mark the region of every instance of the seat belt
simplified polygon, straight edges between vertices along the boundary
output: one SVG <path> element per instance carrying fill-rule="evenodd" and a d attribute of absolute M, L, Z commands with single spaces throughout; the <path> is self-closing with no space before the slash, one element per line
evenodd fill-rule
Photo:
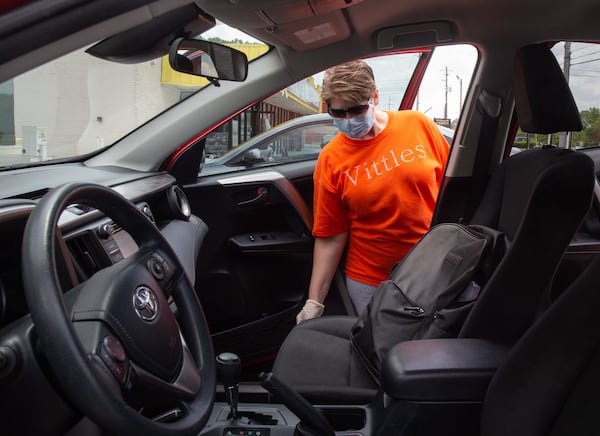
<path fill-rule="evenodd" d="M 350 297 L 347 290 L 345 276 L 341 264 L 336 271 L 334 278 L 335 286 L 338 291 L 343 305 L 346 312 L 349 316 L 359 316 Z"/>
<path fill-rule="evenodd" d="M 477 107 L 482 116 L 481 126 L 478 139 L 473 171 L 472 176 L 471 193 L 466 206 L 464 215 L 460 222 L 469 222 L 478 206 L 487 185 L 489 177 L 489 169 L 493 148 L 489 141 L 495 138 L 498 127 L 498 119 L 501 114 L 502 108 L 502 99 L 499 97 L 483 89 L 480 93 L 477 100 Z"/>

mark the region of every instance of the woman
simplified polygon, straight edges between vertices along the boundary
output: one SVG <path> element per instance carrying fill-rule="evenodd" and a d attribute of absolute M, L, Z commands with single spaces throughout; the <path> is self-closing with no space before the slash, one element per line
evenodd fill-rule
<path fill-rule="evenodd" d="M 393 265 L 401 259 L 429 228 L 438 192 L 449 153 L 448 144 L 433 121 L 421 113 L 413 111 L 392 112 L 377 110 L 379 95 L 372 70 L 365 61 L 359 60 L 336 66 L 326 71 L 323 84 L 322 97 L 335 124 L 341 132 L 328 143 L 319 156 L 314 175 L 314 220 L 313 233 L 315 240 L 312 272 L 307 301 L 297 318 L 297 323 L 322 315 L 324 308 L 323 304 L 344 249 L 347 245 L 345 268 L 347 289 L 356 310 L 359 314 L 368 304 L 378 284 L 387 277 Z"/>

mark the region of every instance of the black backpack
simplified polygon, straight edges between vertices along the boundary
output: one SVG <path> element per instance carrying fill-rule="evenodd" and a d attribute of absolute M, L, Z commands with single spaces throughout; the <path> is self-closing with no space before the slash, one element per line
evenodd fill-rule
<path fill-rule="evenodd" d="M 504 234 L 488 227 L 450 223 L 443 223 L 431 228 L 400 262 L 395 265 L 388 279 L 379 285 L 370 303 L 360 315 L 350 333 L 353 346 L 373 376 L 378 379 L 381 363 L 390 348 L 400 342 L 415 339 L 449 337 L 456 337 L 468 313 L 478 296 L 480 291 L 497 266 L 506 251 L 507 241 Z"/>

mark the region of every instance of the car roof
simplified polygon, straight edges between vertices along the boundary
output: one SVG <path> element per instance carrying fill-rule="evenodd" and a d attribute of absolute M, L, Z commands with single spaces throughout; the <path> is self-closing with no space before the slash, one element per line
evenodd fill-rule
<path fill-rule="evenodd" d="M 600 14 L 600 3 L 595 0 L 577 0 L 549 3 L 544 0 L 427 0 L 349 0 L 290 0 L 283 2 L 272 0 L 233 1 L 213 0 L 196 0 L 195 4 L 204 12 L 227 24 L 239 28 L 278 49 L 291 77 L 302 78 L 327 65 L 394 49 L 436 44 L 466 43 L 497 49 L 511 49 L 548 40 L 598 40 L 597 19 Z M 5 12 L 0 28 L 0 35 L 11 35 L 0 40 L 0 64 L 20 57 L 23 67 L 67 51 L 82 43 L 97 41 L 103 34 L 108 35 L 135 22 L 148 20 L 160 13 L 189 2 L 134 0 L 127 1 L 58 0 L 50 2 L 22 2 L 25 6 Z M 128 21 L 115 21 L 93 29 L 92 24 L 123 13 L 131 14 Z M 53 46 L 50 52 L 39 53 L 40 41 Z M 22 59 L 23 53 L 37 50 L 35 57 Z M 326 37 L 311 33 L 319 30 L 328 32 Z M 64 39 L 78 31 L 78 42 L 72 38 Z M 9 68 L 3 74 L 9 74 L 18 70 Z"/>

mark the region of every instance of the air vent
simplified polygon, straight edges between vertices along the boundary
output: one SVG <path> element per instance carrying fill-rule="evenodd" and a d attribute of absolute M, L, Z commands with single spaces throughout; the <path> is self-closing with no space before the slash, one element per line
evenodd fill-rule
<path fill-rule="evenodd" d="M 66 240 L 66 244 L 71 253 L 74 264 L 80 279 L 85 280 L 89 278 L 96 272 L 110 264 L 106 254 L 93 233 L 89 231 Z"/>
<path fill-rule="evenodd" d="M 7 198 L 14 199 L 21 199 L 25 198 L 26 199 L 37 200 L 43 197 L 49 190 L 48 188 L 44 188 L 39 190 L 13 196 Z"/>
<path fill-rule="evenodd" d="M 186 195 L 182 189 L 178 186 L 172 186 L 170 190 L 168 191 L 167 196 L 168 203 L 171 210 L 171 215 L 177 219 L 188 220 L 191 215 L 191 207 L 188 199 Z"/>

